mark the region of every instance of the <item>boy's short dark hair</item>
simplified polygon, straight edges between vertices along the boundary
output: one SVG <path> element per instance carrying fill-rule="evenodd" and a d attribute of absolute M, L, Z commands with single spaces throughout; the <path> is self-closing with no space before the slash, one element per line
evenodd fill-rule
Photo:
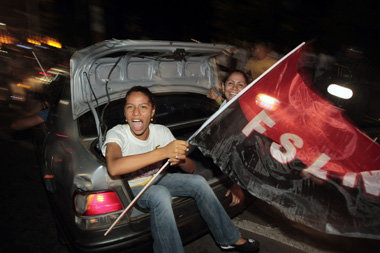
<path fill-rule="evenodd" d="M 140 92 L 146 95 L 151 103 L 153 108 L 155 108 L 156 104 L 155 102 L 155 98 L 153 94 L 148 88 L 141 86 L 135 86 L 128 90 L 127 94 L 126 92 L 125 101 L 127 101 L 127 98 L 131 93 L 136 92 Z"/>

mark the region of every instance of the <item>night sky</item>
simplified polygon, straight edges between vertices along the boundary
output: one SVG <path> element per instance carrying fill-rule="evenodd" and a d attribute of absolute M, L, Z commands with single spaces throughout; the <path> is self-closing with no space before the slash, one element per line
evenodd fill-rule
<path fill-rule="evenodd" d="M 66 46 L 77 49 L 85 47 L 105 39 L 142 39 L 184 41 L 218 42 L 239 45 L 243 41 L 253 42 L 258 40 L 271 42 L 275 45 L 275 49 L 281 53 L 287 52 L 304 41 L 314 41 L 317 47 L 329 52 L 334 52 L 344 46 L 366 51 L 368 55 L 379 55 L 377 47 L 380 43 L 380 2 L 375 0 L 344 0 L 261 0 L 189 0 L 185 1 L 171 0 L 156 1 L 148 0 L 127 1 L 120 0 L 0 0 L 0 22 L 5 23 L 9 26 L 24 29 L 26 33 L 33 32 L 56 38 Z M 101 34 L 94 34 L 94 26 L 95 20 L 103 26 Z M 101 11 L 97 18 L 93 10 L 94 6 Z"/>
<path fill-rule="evenodd" d="M 303 41 L 315 40 L 320 47 L 334 52 L 342 46 L 352 46 L 371 51 L 371 54 L 377 53 L 377 46 L 380 41 L 380 5 L 378 1 L 360 1 L 320 0 L 316 1 L 284 0 L 280 1 L 270 0 L 263 1 L 247 0 L 214 0 L 170 1 L 120 1 L 116 0 L 100 1 L 88 1 L 58 0 L 55 7 L 62 17 L 60 23 L 62 32 L 68 44 L 78 44 L 86 46 L 95 42 L 90 33 L 91 15 L 88 11 L 88 5 L 95 3 L 103 9 L 105 30 L 104 39 L 145 39 L 190 41 L 192 38 L 202 42 L 213 42 L 236 43 L 243 40 L 248 41 L 263 40 L 273 42 L 281 52 L 293 48 Z"/>

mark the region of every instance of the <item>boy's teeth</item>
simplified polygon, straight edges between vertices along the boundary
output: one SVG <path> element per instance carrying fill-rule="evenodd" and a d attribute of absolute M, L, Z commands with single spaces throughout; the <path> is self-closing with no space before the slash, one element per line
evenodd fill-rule
<path fill-rule="evenodd" d="M 143 124 L 141 120 L 132 120 L 133 126 L 135 129 L 139 131 L 143 129 Z"/>

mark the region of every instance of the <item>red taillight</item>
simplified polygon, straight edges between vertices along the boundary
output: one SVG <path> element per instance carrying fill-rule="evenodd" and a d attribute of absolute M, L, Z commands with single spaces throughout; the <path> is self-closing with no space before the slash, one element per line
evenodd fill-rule
<path fill-rule="evenodd" d="M 86 210 L 84 213 L 85 216 L 90 216 L 104 214 L 122 210 L 123 208 L 122 204 L 118 196 L 115 192 L 105 192 L 101 193 L 96 193 L 87 195 L 87 199 L 86 197 L 87 203 Z"/>

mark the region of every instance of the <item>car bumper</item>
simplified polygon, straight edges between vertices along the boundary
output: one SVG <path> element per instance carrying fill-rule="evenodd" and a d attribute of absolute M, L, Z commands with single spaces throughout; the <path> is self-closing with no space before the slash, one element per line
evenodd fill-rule
<path fill-rule="evenodd" d="M 116 252 L 128 250 L 128 252 L 148 252 L 152 250 L 152 239 L 150 231 L 150 220 L 148 215 L 146 217 L 135 221 L 131 221 L 127 224 L 116 226 L 107 236 L 103 236 L 107 229 L 88 231 L 81 230 L 76 227 L 62 227 L 69 243 L 69 248 L 76 252 Z M 174 212 L 180 234 L 184 244 L 192 241 L 208 232 L 208 228 L 201 216 L 194 200 L 190 198 L 181 198 L 175 205 L 175 210 Z M 231 199 L 224 196 L 227 190 L 223 183 L 213 187 L 216 195 L 219 199 L 229 215 L 232 217 L 243 211 L 246 205 L 240 205 L 236 207 L 228 207 Z"/>

